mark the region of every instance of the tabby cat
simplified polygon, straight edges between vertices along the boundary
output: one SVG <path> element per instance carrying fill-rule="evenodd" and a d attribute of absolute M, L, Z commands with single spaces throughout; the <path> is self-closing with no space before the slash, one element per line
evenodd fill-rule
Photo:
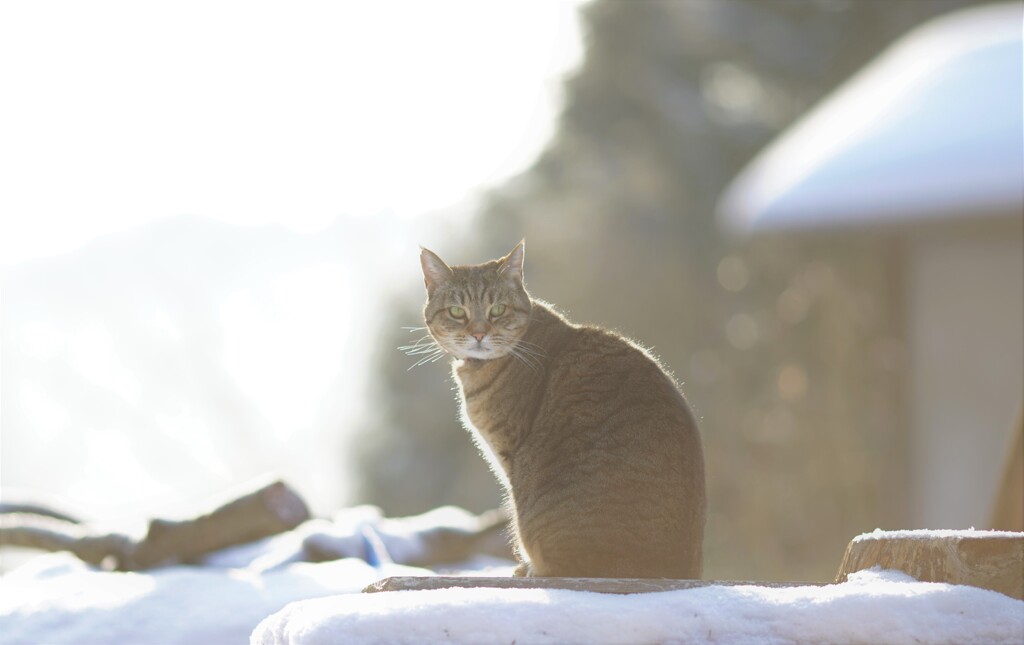
<path fill-rule="evenodd" d="M 702 445 L 694 419 L 676 384 L 651 355 L 630 340 L 600 328 L 571 324 L 549 305 L 529 297 L 523 282 L 524 246 L 522 242 L 506 257 L 481 264 L 451 267 L 430 250 L 422 249 L 421 260 L 428 297 L 423 314 L 436 349 L 454 357 L 453 371 L 459 387 L 464 422 L 506 490 L 520 565 L 515 575 L 581 577 L 700 578 L 702 567 L 702 545 L 706 507 Z"/>

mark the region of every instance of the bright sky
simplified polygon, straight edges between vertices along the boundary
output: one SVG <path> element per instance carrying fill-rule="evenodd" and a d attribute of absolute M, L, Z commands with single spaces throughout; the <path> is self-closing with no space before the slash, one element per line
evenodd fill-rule
<path fill-rule="evenodd" d="M 283 223 L 296 230 L 317 230 L 341 214 L 361 215 L 389 210 L 409 216 L 450 206 L 522 169 L 533 160 L 553 131 L 562 74 L 579 62 L 581 46 L 575 13 L 581 0 L 479 0 L 286 2 L 187 0 L 164 3 L 95 1 L 9 2 L 0 7 L 0 261 L 7 263 L 68 251 L 97 236 L 173 214 L 200 214 L 239 224 Z"/>

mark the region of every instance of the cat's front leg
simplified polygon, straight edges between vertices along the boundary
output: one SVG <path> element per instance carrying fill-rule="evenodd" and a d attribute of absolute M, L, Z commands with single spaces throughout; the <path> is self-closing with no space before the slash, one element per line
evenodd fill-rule
<path fill-rule="evenodd" d="M 524 562 L 519 563 L 513 573 L 513 577 L 533 577 L 534 575 L 531 567 L 529 562 Z"/>

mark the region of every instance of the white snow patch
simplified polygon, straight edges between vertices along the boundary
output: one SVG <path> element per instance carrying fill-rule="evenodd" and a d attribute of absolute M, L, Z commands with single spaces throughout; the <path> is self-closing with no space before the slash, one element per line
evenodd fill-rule
<path fill-rule="evenodd" d="M 359 592 L 364 586 L 380 578 L 395 575 L 430 575 L 427 570 L 391 565 L 376 568 L 354 558 L 318 564 L 298 563 L 275 571 L 265 572 L 207 567 L 171 567 L 143 573 L 114 573 L 95 570 L 65 552 L 40 556 L 5 576 L 0 584 L 0 644 L 49 645 L 115 643 L 152 644 L 243 643 L 261 619 L 294 601 L 334 594 Z"/>

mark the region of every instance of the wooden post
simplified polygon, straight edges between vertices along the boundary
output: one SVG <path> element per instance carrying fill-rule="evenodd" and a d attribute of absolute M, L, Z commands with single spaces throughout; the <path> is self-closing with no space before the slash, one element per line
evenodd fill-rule
<path fill-rule="evenodd" d="M 992 512 L 990 525 L 992 529 L 1024 532 L 1024 409 L 1022 409 L 1014 434 L 1011 440 L 1003 468 L 1003 473 Z"/>
<path fill-rule="evenodd" d="M 902 571 L 920 581 L 941 582 L 974 586 L 996 591 L 1018 599 L 1024 599 L 1024 533 L 985 531 L 902 531 L 878 532 L 859 536 L 849 543 L 835 580 L 843 583 L 850 573 L 875 566 Z"/>

